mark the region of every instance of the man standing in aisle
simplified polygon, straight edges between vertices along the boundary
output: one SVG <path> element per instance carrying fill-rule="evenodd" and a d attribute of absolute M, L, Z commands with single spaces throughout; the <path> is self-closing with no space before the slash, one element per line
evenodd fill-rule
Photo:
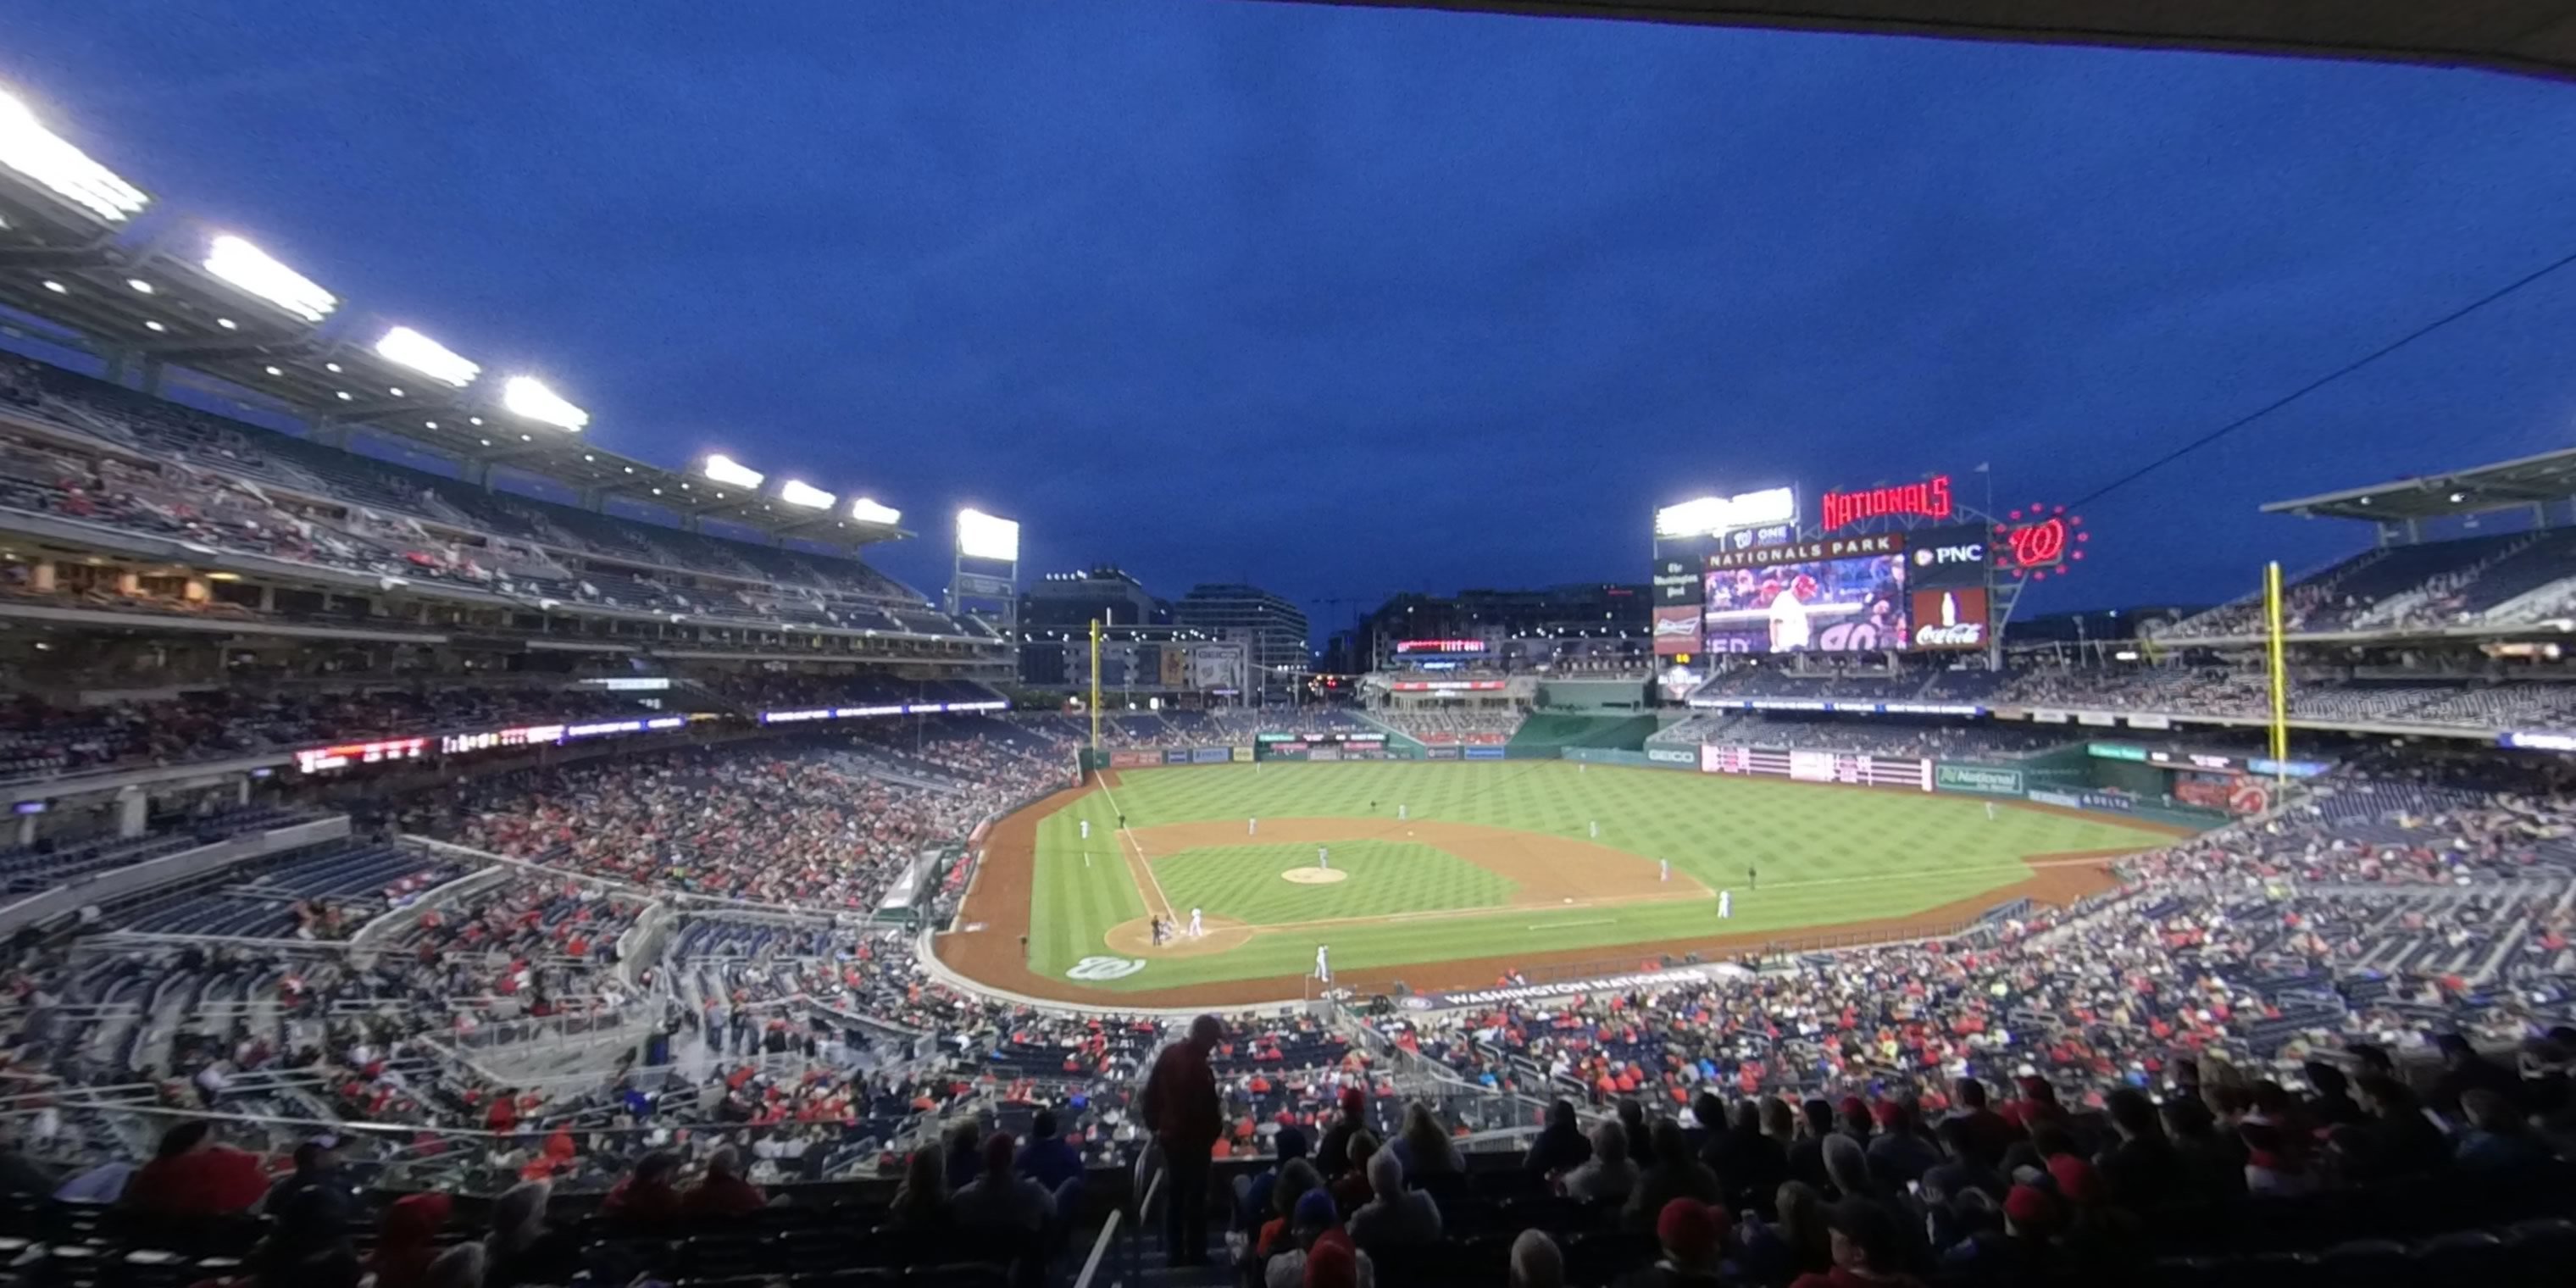
<path fill-rule="evenodd" d="M 1138 1104 L 1138 1115 L 1151 1129 L 1163 1155 L 1167 1175 L 1165 1237 L 1168 1265 L 1177 1268 L 1205 1264 L 1209 1173 L 1212 1149 L 1224 1125 L 1208 1055 L 1223 1038 L 1223 1025 L 1215 1015 L 1201 1015 L 1194 1020 L 1186 1040 L 1168 1046 L 1157 1058 Z"/>

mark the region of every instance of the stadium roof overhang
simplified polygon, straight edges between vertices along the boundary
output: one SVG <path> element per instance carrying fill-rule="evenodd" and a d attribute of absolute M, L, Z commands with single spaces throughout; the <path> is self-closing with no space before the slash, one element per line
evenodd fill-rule
<path fill-rule="evenodd" d="M 2576 496 L 2576 449 L 2566 449 L 2478 467 L 2266 504 L 2261 511 L 2311 517 L 2334 517 L 2386 523 L 2436 519 L 2533 506 Z"/>
<path fill-rule="evenodd" d="M 2566 0 L 2180 0 L 1301 0 L 1323 3 L 2018 42 L 2202 50 L 2463 66 L 2576 80 L 2576 4 Z"/>
<path fill-rule="evenodd" d="M 625 497 L 684 515 L 831 545 L 858 545 L 912 537 L 897 524 L 862 520 L 843 510 L 813 510 L 601 449 L 580 432 L 515 413 L 504 406 L 498 375 L 465 366 L 454 380 L 439 378 L 379 352 L 398 322 L 338 307 L 337 299 L 299 310 L 225 280 L 211 271 L 209 251 L 222 231 L 145 206 L 135 217 L 107 220 L 15 174 L 0 171 L 0 307 L 60 344 L 192 370 L 316 424 L 361 426 L 469 466 L 497 465 L 550 479 L 582 492 Z"/>

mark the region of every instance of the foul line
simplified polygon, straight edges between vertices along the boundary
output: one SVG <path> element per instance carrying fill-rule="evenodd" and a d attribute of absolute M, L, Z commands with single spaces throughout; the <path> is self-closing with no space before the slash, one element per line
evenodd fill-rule
<path fill-rule="evenodd" d="M 1161 904 L 1164 920 L 1177 922 L 1177 913 L 1151 869 L 1150 862 L 1141 844 L 1125 826 L 1116 827 L 1116 834 L 1120 841 L 1120 853 L 1141 893 L 1150 888 L 1153 900 Z M 1106 779 L 1101 777 L 1099 784 L 1113 811 L 1113 820 L 1123 820 L 1124 816 Z"/>

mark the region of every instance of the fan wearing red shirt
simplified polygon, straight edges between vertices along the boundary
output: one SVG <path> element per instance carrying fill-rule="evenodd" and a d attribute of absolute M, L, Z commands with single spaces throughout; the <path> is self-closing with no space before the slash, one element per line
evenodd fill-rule
<path fill-rule="evenodd" d="M 707 1160 L 705 1177 L 684 1196 L 681 1207 L 684 1213 L 692 1217 L 744 1215 L 767 1206 L 768 1201 L 764 1191 L 740 1177 L 739 1153 L 728 1145 L 714 1151 Z"/>
<path fill-rule="evenodd" d="M 211 1142 L 209 1124 L 201 1120 L 182 1123 L 164 1134 L 153 1158 L 134 1173 L 123 1192 L 120 1202 L 133 1211 L 170 1216 L 222 1215 L 248 1211 L 266 1196 L 269 1181 L 257 1156 Z"/>

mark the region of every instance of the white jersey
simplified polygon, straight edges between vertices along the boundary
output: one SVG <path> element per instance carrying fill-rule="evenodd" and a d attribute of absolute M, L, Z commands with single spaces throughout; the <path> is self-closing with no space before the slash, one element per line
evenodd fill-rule
<path fill-rule="evenodd" d="M 1784 652 L 1808 648 L 1810 641 L 1808 612 L 1792 591 L 1784 589 L 1772 602 L 1769 611 L 1772 652 Z"/>
<path fill-rule="evenodd" d="M 1329 983 L 1331 979 L 1328 957 L 1328 946 L 1319 945 L 1316 952 L 1315 965 L 1315 974 L 1320 980 Z"/>
<path fill-rule="evenodd" d="M 1091 828 L 1090 822 L 1086 819 L 1080 821 L 1079 825 L 1080 831 L 1080 837 L 1087 840 L 1090 836 Z"/>
<path fill-rule="evenodd" d="M 1203 924 L 1202 909 L 1193 908 L 1190 915 L 1189 934 L 1193 937 L 1199 937 L 1203 935 Z"/>
<path fill-rule="evenodd" d="M 1718 912 L 1721 919 L 1731 918 L 1731 890 L 1720 891 Z"/>

